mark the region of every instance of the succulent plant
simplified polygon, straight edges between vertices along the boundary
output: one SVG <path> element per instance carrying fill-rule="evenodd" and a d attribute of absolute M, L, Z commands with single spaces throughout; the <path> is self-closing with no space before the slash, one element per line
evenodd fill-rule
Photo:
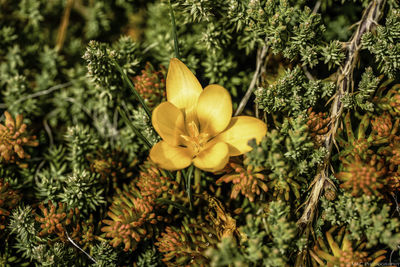
<path fill-rule="evenodd" d="M 393 117 L 398 118 L 399 118 L 400 114 L 400 84 L 396 84 L 391 87 L 383 97 L 375 96 L 374 101 L 380 109 L 389 112 Z M 381 87 L 379 93 L 381 93 L 387 88 L 383 87 Z"/>
<path fill-rule="evenodd" d="M 233 162 L 229 162 L 228 165 L 231 168 L 232 172 L 224 175 L 216 181 L 217 185 L 223 182 L 233 184 L 230 197 L 234 200 L 238 195 L 240 193 L 246 197 L 252 202 L 256 199 L 254 198 L 262 193 L 261 192 L 268 192 L 267 180 L 267 176 L 261 173 L 264 168 L 256 167 L 243 163 L 244 166 Z"/>
<path fill-rule="evenodd" d="M 348 234 L 343 227 L 339 229 L 335 226 L 328 230 L 325 235 L 328 246 L 322 238 L 318 239 L 313 249 L 310 253 L 312 257 L 315 260 L 314 265 L 315 267 L 317 262 L 321 266 L 333 267 L 334 266 L 352 266 L 355 264 L 363 265 L 368 263 L 368 266 L 377 266 L 381 261 L 385 259 L 386 250 L 380 250 L 372 252 L 365 250 L 366 244 L 365 242 L 351 242 L 348 237 Z"/>
<path fill-rule="evenodd" d="M 165 230 L 157 240 L 155 244 L 160 252 L 163 253 L 163 257 L 162 261 L 168 266 L 207 266 L 208 260 L 204 253 L 205 250 L 215 245 L 218 241 L 216 233 L 209 225 L 199 218 L 193 218 L 189 220 L 183 221 L 181 227 L 167 226 Z"/>
<path fill-rule="evenodd" d="M 38 212 L 34 219 L 40 223 L 41 232 L 39 232 L 39 236 L 47 236 L 55 234 L 63 242 L 67 242 L 70 235 L 75 240 L 78 238 L 77 227 L 79 227 L 79 219 L 80 213 L 78 209 L 68 209 L 66 203 L 59 202 L 56 206 L 50 201 L 48 201 L 47 208 L 42 202 L 39 206 L 39 208 L 42 213 L 41 217 Z"/>
<path fill-rule="evenodd" d="M 392 135 L 394 135 L 397 130 L 399 124 L 399 120 L 397 119 L 394 124 L 392 122 L 392 118 L 390 114 L 386 112 L 382 113 L 384 114 L 379 115 L 374 118 L 371 119 L 371 124 L 373 133 L 376 133 L 378 137 L 389 137 Z"/>
<path fill-rule="evenodd" d="M 351 190 L 351 194 L 354 196 L 358 196 L 362 193 L 369 195 L 373 194 L 376 195 L 380 195 L 379 190 L 383 188 L 388 182 L 387 171 L 384 160 L 378 157 L 380 156 L 374 155 L 366 160 L 362 160 L 357 154 L 355 157 L 350 160 L 346 159 L 343 160 L 343 165 L 344 169 L 340 172 L 335 175 L 339 180 L 344 182 L 339 186 L 347 190 Z"/>
<path fill-rule="evenodd" d="M 166 99 L 166 85 L 165 81 L 166 69 L 162 66 L 160 66 L 160 70 L 155 70 L 151 63 L 147 61 L 145 68 L 141 72 L 141 74 L 136 76 L 132 78 L 136 89 L 149 107 L 149 108 L 153 108 Z"/>
<path fill-rule="evenodd" d="M 154 207 L 159 215 L 167 217 L 172 221 L 182 216 L 182 208 L 185 209 L 191 205 L 187 193 L 180 187 L 180 177 L 178 177 L 174 180 L 166 175 L 165 171 L 155 166 L 155 164 L 150 161 L 145 161 L 140 167 L 140 172 L 138 177 L 132 181 L 130 185 L 131 189 L 135 190 L 137 189 L 141 196 L 154 200 Z"/>
<path fill-rule="evenodd" d="M 149 197 L 153 199 L 160 197 L 169 198 L 167 195 L 170 194 L 178 193 L 180 190 L 177 182 L 168 177 L 158 168 L 150 162 L 146 162 L 141 166 L 141 170 L 139 176 L 135 182 L 135 184 L 139 190 L 141 195 L 145 197 Z"/>
<path fill-rule="evenodd" d="M 27 158 L 31 156 L 24 151 L 23 146 L 38 146 L 38 141 L 36 141 L 36 136 L 32 136 L 28 135 L 27 130 L 27 125 L 23 123 L 23 115 L 18 115 L 15 120 L 13 118 L 9 112 L 5 111 L 4 113 L 5 117 L 5 121 L 4 125 L 0 123 L 0 161 L 7 162 L 18 162 L 18 158 L 22 159 Z"/>
<path fill-rule="evenodd" d="M 373 154 L 371 147 L 375 142 L 373 135 L 366 136 L 367 129 L 369 126 L 370 118 L 368 114 L 364 114 L 355 133 L 353 130 L 351 120 L 350 113 L 346 113 L 344 120 L 344 129 L 338 129 L 336 139 L 341 149 L 339 153 L 339 160 L 348 157 L 352 157 L 359 156 L 364 159 L 369 156 Z M 346 140 L 341 134 L 346 135 Z"/>
<path fill-rule="evenodd" d="M 127 155 L 119 150 L 108 151 L 100 150 L 93 154 L 89 154 L 86 156 L 90 163 L 90 167 L 91 171 L 99 174 L 103 182 L 110 180 L 112 181 L 112 185 L 115 189 L 118 185 L 118 181 L 119 182 L 133 177 L 134 173 L 133 167 L 134 167 L 138 161 L 134 160 L 128 163 L 126 159 Z"/>
<path fill-rule="evenodd" d="M 135 250 L 140 240 L 151 238 L 156 230 L 155 224 L 159 221 L 165 220 L 162 216 L 157 215 L 154 211 L 154 203 L 150 197 L 136 197 L 130 191 L 125 190 L 118 193 L 114 199 L 107 213 L 110 219 L 104 219 L 102 223 L 106 225 L 101 228 L 107 238 L 111 238 L 110 244 L 114 247 L 118 247 L 123 242 L 125 251 L 131 250 Z"/>

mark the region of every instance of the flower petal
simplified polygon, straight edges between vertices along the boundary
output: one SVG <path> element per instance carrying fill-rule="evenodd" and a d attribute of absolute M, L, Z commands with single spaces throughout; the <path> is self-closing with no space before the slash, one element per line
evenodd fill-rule
<path fill-rule="evenodd" d="M 185 111 L 185 117 L 187 122 L 195 121 L 195 109 L 199 96 L 203 89 L 201 85 L 197 79 L 194 75 L 186 66 L 186 65 L 176 58 L 171 58 L 166 81 L 167 100 L 173 104 L 178 108 Z"/>
<path fill-rule="evenodd" d="M 231 98 L 229 93 L 226 89 L 221 86 L 217 85 L 208 85 L 203 91 L 200 95 L 198 100 L 197 109 L 197 115 L 200 127 L 200 133 L 209 133 L 211 138 L 212 137 L 223 131 L 228 126 L 232 116 L 232 103 Z"/>
<path fill-rule="evenodd" d="M 218 171 L 224 168 L 224 166 L 228 163 L 229 157 L 229 149 L 227 144 L 223 142 L 214 142 L 210 146 L 199 153 L 193 160 L 194 165 L 198 168 L 203 170 L 213 172 Z"/>
<path fill-rule="evenodd" d="M 187 167 L 191 164 L 193 156 L 190 150 L 186 148 L 177 146 L 172 146 L 164 141 L 160 141 L 151 148 L 150 153 L 150 159 L 154 162 L 160 167 L 167 170 L 172 170 L 170 171 L 176 170 L 183 169 Z"/>
<path fill-rule="evenodd" d="M 172 104 L 168 102 L 163 102 L 155 108 L 152 114 L 152 123 L 154 128 L 164 141 L 173 146 L 179 145 L 181 139 L 180 135 L 184 134 L 185 125 L 184 124 L 184 118 L 182 112 L 176 107 Z"/>
<path fill-rule="evenodd" d="M 267 129 L 265 123 L 258 119 L 253 117 L 245 116 L 239 116 L 237 117 L 233 117 L 229 125 L 226 130 L 215 137 L 215 141 L 223 141 L 227 143 L 229 147 L 229 152 L 230 156 L 236 156 L 248 152 L 252 149 L 248 144 L 248 141 L 255 138 L 258 143 L 265 136 Z"/>

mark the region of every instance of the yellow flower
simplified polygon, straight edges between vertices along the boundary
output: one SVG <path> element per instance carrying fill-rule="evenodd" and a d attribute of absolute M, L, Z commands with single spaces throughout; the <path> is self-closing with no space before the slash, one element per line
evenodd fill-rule
<path fill-rule="evenodd" d="M 226 89 L 221 86 L 213 84 L 208 86 L 203 89 L 196 77 L 179 59 L 171 59 L 166 82 L 167 100 L 155 108 L 152 114 L 152 124 L 163 140 L 153 146 L 150 152 L 150 158 L 163 169 L 174 170 L 186 168 L 192 163 L 199 169 L 212 172 L 220 170 L 227 164 L 230 156 L 235 156 L 251 151 L 248 141 L 254 138 L 259 142 L 266 133 L 266 126 L 264 122 L 253 117 L 245 116 L 232 117 L 232 103 L 230 95 Z"/>

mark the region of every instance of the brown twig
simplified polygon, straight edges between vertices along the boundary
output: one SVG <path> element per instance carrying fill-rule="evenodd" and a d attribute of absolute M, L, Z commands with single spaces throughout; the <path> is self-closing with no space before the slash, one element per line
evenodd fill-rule
<path fill-rule="evenodd" d="M 344 65 L 338 70 L 337 79 L 337 87 L 338 89 L 334 96 L 330 114 L 331 120 L 330 130 L 325 136 L 325 147 L 328 151 L 328 155 L 325 159 L 323 164 L 318 168 L 317 173 L 310 187 L 312 187 L 310 196 L 306 203 L 305 208 L 301 217 L 297 222 L 298 226 L 303 229 L 313 221 L 314 216 L 320 196 L 324 187 L 325 182 L 333 183 L 328 177 L 332 147 L 335 142 L 334 137 L 337 131 L 342 113 L 344 109 L 341 100 L 343 96 L 353 91 L 354 86 L 353 79 L 353 72 L 356 64 L 359 58 L 359 52 L 361 48 L 361 38 L 363 34 L 370 31 L 377 23 L 382 13 L 385 2 L 385 0 L 373 0 L 364 11 L 361 19 L 355 32 L 348 43 L 347 50 L 347 56 Z"/>
<path fill-rule="evenodd" d="M 309 71 L 307 67 L 305 65 L 303 66 L 302 67 L 302 68 L 307 78 L 311 81 L 315 81 L 315 79 Z"/>
<path fill-rule="evenodd" d="M 74 4 L 74 0 L 68 0 L 66 4 L 66 5 L 62 19 L 60 25 L 57 38 L 56 45 L 56 50 L 59 51 L 62 49 L 65 39 L 68 26 L 69 22 L 70 13 L 72 8 Z"/>
<path fill-rule="evenodd" d="M 260 75 L 260 71 L 263 64 L 262 64 L 265 57 L 267 53 L 268 49 L 266 46 L 263 46 L 262 49 L 258 49 L 257 56 L 256 66 L 256 70 L 251 81 L 251 82 L 245 95 L 242 99 L 234 115 L 235 116 L 237 116 L 241 114 L 251 96 L 256 85 L 256 83 Z"/>
<path fill-rule="evenodd" d="M 321 5 L 321 0 L 319 0 L 319 2 L 318 0 L 314 6 L 313 11 L 312 11 L 314 14 L 318 12 Z"/>

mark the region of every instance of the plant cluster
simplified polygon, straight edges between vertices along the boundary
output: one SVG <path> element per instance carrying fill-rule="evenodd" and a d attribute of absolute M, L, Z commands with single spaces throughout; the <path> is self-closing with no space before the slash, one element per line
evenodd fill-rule
<path fill-rule="evenodd" d="M 0 0 L 0 232 L 0 266 L 309 266 L 392 265 L 400 261 L 400 167 L 400 6 L 397 0 L 310 1 L 278 0 L 151 0 L 86 1 L 82 0 Z"/>

